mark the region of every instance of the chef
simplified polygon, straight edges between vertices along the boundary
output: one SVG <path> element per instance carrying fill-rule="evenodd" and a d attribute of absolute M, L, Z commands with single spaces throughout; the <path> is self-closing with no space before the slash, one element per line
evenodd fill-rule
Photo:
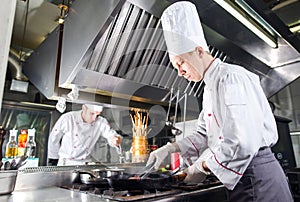
<path fill-rule="evenodd" d="M 168 50 L 170 60 L 179 75 L 190 81 L 197 82 L 204 80 L 205 85 L 201 112 L 198 119 L 196 132 L 175 143 L 170 143 L 151 153 L 147 164 L 155 163 L 156 170 L 171 152 L 179 152 L 189 167 L 184 171 L 188 174 L 184 182 L 200 182 L 204 180 L 206 175 L 212 173 L 221 181 L 228 190 L 230 201 L 293 201 L 285 175 L 281 167 L 269 148 L 276 144 L 278 137 L 276 123 L 268 102 L 260 85 L 259 77 L 240 66 L 226 63 L 210 54 L 203 32 L 200 20 L 195 5 L 190 2 L 180 1 L 169 6 L 163 13 L 161 19 L 164 35 Z"/>
<path fill-rule="evenodd" d="M 97 141 L 101 136 L 106 138 L 109 145 L 117 149 L 120 144 L 122 139 L 120 135 L 117 134 L 115 130 L 112 129 L 105 118 L 100 115 L 103 109 L 102 106 L 87 104 L 82 105 L 82 110 L 78 111 L 72 111 L 64 114 L 59 118 L 51 132 L 49 137 L 48 144 L 48 156 L 49 162 L 55 162 L 55 159 L 59 159 L 58 160 L 57 166 L 66 165 L 79 165 L 88 162 L 92 161 L 91 153 Z"/>

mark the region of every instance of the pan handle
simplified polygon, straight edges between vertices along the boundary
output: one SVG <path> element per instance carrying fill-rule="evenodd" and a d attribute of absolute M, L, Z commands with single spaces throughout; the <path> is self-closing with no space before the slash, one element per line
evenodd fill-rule
<path fill-rule="evenodd" d="M 75 170 L 72 172 L 71 183 L 73 183 L 81 181 L 81 174 L 87 174 L 92 178 L 96 178 L 95 174 L 89 171 L 83 170 Z"/>
<path fill-rule="evenodd" d="M 84 170 L 80 170 L 78 171 L 79 175 L 82 174 L 88 174 L 93 178 L 97 178 L 97 176 L 91 171 Z"/>
<path fill-rule="evenodd" d="M 188 173 L 183 172 L 183 173 L 175 175 L 172 176 L 173 181 L 177 182 L 182 181 L 186 178 L 187 174 Z"/>

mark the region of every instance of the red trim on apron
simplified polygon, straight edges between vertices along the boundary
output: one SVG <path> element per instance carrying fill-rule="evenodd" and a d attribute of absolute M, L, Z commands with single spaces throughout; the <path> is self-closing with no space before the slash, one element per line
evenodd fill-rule
<path fill-rule="evenodd" d="M 244 175 L 231 169 L 226 167 L 220 163 L 217 159 L 215 154 L 214 153 L 214 157 L 217 163 L 222 167 L 238 175 L 242 176 Z"/>

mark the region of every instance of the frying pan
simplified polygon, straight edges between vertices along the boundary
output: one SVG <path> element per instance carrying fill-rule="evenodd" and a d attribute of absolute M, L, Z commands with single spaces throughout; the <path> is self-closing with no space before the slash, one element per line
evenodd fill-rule
<path fill-rule="evenodd" d="M 176 182 L 184 179 L 186 175 L 184 172 L 184 174 L 176 175 L 172 176 L 170 173 L 166 172 L 157 172 L 153 173 L 149 173 L 147 177 L 148 178 L 135 178 L 135 174 L 132 174 L 124 173 L 121 175 L 117 175 L 107 178 L 109 185 L 113 188 L 117 190 L 146 190 L 161 189 L 167 187 Z"/>

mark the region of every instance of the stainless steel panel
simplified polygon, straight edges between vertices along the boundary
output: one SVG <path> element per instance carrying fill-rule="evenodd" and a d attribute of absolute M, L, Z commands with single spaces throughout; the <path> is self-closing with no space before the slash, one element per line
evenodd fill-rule
<path fill-rule="evenodd" d="M 265 92 L 266 96 L 269 98 L 275 94 L 293 81 L 299 78 L 300 72 L 300 61 L 280 67 L 273 69 L 264 77 L 262 78 L 261 83 Z"/>
<path fill-rule="evenodd" d="M 152 14 L 156 17 L 160 17 L 163 11 L 170 3 L 166 1 L 158 0 L 147 0 L 143 1 L 139 0 L 129 0 L 127 1 Z"/>
<path fill-rule="evenodd" d="M 97 89 L 107 93 L 111 96 L 121 97 L 125 97 L 129 98 L 132 96 L 134 96 L 155 101 L 161 101 L 165 96 L 168 92 L 168 90 L 154 87 L 139 83 L 121 78 L 116 77 L 105 74 L 95 72 L 88 70 L 81 69 L 74 80 L 74 84 L 79 84 L 91 89 Z M 94 81 L 95 82 L 91 82 L 91 80 Z M 96 90 L 95 93 L 96 95 Z"/>
<path fill-rule="evenodd" d="M 164 103 L 171 88 L 180 89 L 180 94 L 188 93 L 189 97 L 194 97 L 200 101 L 204 83 L 189 82 L 178 76 L 176 71 L 171 65 L 167 53 L 160 22 L 161 12 L 173 1 L 149 0 L 112 0 L 102 0 L 100 5 L 99 0 L 89 0 L 88 2 L 80 1 L 75 1 L 65 23 L 62 58 L 59 84 L 63 87 L 67 87 L 70 83 L 78 85 L 83 92 L 89 91 L 96 101 L 96 94 L 114 96 L 119 93 L 129 99 L 132 94 L 138 99 L 148 102 L 157 102 Z M 201 18 L 204 31 L 212 55 L 230 63 L 237 63 L 260 76 L 266 95 L 272 95 L 299 76 L 299 72 L 295 69 L 299 60 L 299 54 L 296 49 L 290 46 L 282 36 L 278 38 L 279 45 L 277 49 L 272 49 L 213 1 L 199 0 L 194 2 Z M 34 57 L 28 63 L 35 60 L 34 69 L 38 73 L 38 66 L 44 65 L 48 68 L 43 68 L 42 73 L 36 74 L 31 72 L 37 79 L 31 78 L 40 90 L 45 91 L 50 97 L 55 92 L 53 88 L 56 63 L 54 59 L 56 55 L 57 42 L 50 43 L 51 37 L 55 38 L 53 33 L 45 46 L 55 51 L 49 55 L 43 50 L 43 61 Z M 50 75 L 46 85 L 42 84 L 40 75 L 45 73 Z M 150 89 L 150 93 L 140 93 L 141 89 Z M 289 76 L 286 75 L 285 69 L 289 70 Z M 272 67 L 276 67 L 273 71 Z M 122 84 L 126 84 L 121 88 Z"/>
<path fill-rule="evenodd" d="M 3 171 L 0 171 L 0 185 L 1 183 L 0 190 L 0 195 L 7 194 L 9 194 L 14 191 L 17 177 L 18 171 L 16 170 L 7 170 Z"/>
<path fill-rule="evenodd" d="M 119 8 L 123 5 L 125 1 L 121 0 L 102 0 L 101 3 L 97 0 L 89 0 L 87 1 L 74 1 L 70 10 L 68 17 L 65 21 L 64 29 L 63 44 L 61 67 L 62 71 L 60 72 L 59 83 L 61 85 L 67 82 L 71 82 L 76 75 L 79 70 L 78 64 L 81 60 L 92 44 L 99 34 L 99 31 L 102 35 L 115 15 L 117 14 L 115 10 L 119 10 Z"/>
<path fill-rule="evenodd" d="M 49 98 L 53 96 L 55 85 L 56 77 L 57 59 L 58 49 L 59 31 L 59 27 L 57 27 L 39 47 L 32 53 L 30 57 L 23 66 L 23 72 L 37 88 L 41 92 L 47 97 Z"/>

